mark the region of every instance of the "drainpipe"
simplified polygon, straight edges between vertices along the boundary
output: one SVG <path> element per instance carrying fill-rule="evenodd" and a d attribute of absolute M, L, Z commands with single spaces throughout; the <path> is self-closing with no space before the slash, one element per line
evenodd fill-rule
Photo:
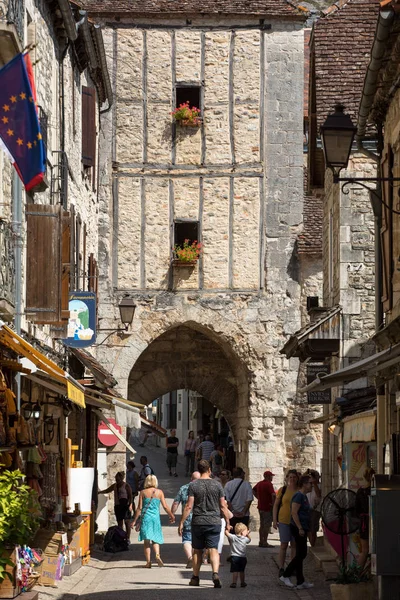
<path fill-rule="evenodd" d="M 14 323 L 16 333 L 21 335 L 22 305 L 22 250 L 23 246 L 22 229 L 22 183 L 15 169 L 13 173 L 12 198 L 12 203 L 13 219 L 12 224 L 14 240 L 15 279 L 15 316 Z M 21 401 L 21 374 L 17 373 L 15 378 L 16 384 L 16 390 L 17 408 L 20 409 Z"/>
<path fill-rule="evenodd" d="M 367 120 L 374 101 L 377 86 L 377 82 L 379 73 L 385 53 L 387 42 L 389 38 L 391 30 L 391 26 L 394 18 L 394 13 L 391 9 L 380 12 L 371 53 L 371 57 L 364 81 L 363 90 L 359 108 L 359 114 L 358 118 L 356 139 L 358 144 L 360 144 L 365 135 Z"/>

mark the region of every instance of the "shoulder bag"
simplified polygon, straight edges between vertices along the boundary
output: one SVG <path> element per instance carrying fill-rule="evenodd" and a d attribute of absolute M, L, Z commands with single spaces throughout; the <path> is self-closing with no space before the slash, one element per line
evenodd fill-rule
<path fill-rule="evenodd" d="M 142 522 L 147 511 L 150 506 L 151 503 L 154 498 L 154 495 L 156 490 L 154 490 L 149 503 L 148 504 L 146 508 L 143 512 L 138 518 L 135 525 L 135 531 L 139 532 L 141 528 Z"/>

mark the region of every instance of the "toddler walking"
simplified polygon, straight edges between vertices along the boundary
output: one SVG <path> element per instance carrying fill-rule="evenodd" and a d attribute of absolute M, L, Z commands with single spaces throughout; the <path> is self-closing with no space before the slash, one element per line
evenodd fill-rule
<path fill-rule="evenodd" d="M 249 530 L 245 524 L 241 523 L 237 523 L 234 530 L 234 534 L 230 533 L 228 529 L 224 530 L 229 541 L 231 552 L 231 567 L 230 571 L 232 574 L 232 582 L 230 586 L 232 588 L 236 588 L 237 584 L 238 574 L 240 574 L 240 579 L 241 587 L 243 588 L 247 586 L 245 579 L 245 568 L 247 563 L 246 552 L 246 547 L 251 541 Z"/>

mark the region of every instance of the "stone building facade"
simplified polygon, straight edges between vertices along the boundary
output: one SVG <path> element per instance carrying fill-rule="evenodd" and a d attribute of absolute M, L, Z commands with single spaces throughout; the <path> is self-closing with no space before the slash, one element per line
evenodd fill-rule
<path fill-rule="evenodd" d="M 202 6 L 202 15 L 193 3 L 119 3 L 84 3 L 93 18 L 105 27 L 106 50 L 117 100 L 113 112 L 103 115 L 101 123 L 100 189 L 101 327 L 118 327 L 117 306 L 122 296 L 132 297 L 138 307 L 129 335 L 112 336 L 97 349 L 97 357 L 117 377 L 120 391 L 131 399 L 147 404 L 163 394 L 180 388 L 195 390 L 220 409 L 231 427 L 239 462 L 256 482 L 267 465 L 281 480 L 288 462 L 286 445 L 293 435 L 288 411 L 296 392 L 297 364 L 289 365 L 277 352 L 287 336 L 300 325 L 298 265 L 295 243 L 303 222 L 303 13 L 285 1 L 242 4 L 223 1 Z M 180 223 L 195 225 L 204 252 L 194 268 L 177 268 L 171 263 Z M 198 96 L 203 122 L 199 128 L 179 128 L 172 123 L 171 113 L 180 99 L 186 100 L 181 88 L 192 88 Z"/>
<path fill-rule="evenodd" d="M 356 125 L 365 74 L 377 19 L 378 6 L 374 0 L 347 0 L 328 7 L 314 25 L 310 40 L 310 151 L 308 159 L 308 188 L 310 194 L 323 198 L 323 306 L 329 309 L 340 308 L 340 321 L 337 342 L 339 346 L 333 356 L 326 354 L 325 361 L 332 373 L 374 353 L 375 345 L 370 339 L 375 327 L 375 242 L 376 224 L 368 190 L 354 184 L 343 187 L 341 183 L 334 183 L 331 171 L 325 168 L 319 131 L 328 114 L 334 112 L 335 103 L 342 103 Z M 331 434 L 328 428 L 340 413 L 336 400 L 345 398 L 354 389 L 361 397 L 364 389 L 369 403 L 370 391 L 368 378 L 361 378 L 353 381 L 341 381 L 331 389 L 331 404 L 324 407 L 323 450 L 322 468 L 324 475 L 323 484 L 325 493 L 341 484 L 344 478 L 339 465 L 344 448 L 340 438 Z M 353 148 L 347 170 L 340 173 L 340 177 L 373 177 L 376 172 L 376 158 L 367 150 L 376 149 L 376 130 L 368 128 L 364 150 L 361 144 L 359 152 Z"/>

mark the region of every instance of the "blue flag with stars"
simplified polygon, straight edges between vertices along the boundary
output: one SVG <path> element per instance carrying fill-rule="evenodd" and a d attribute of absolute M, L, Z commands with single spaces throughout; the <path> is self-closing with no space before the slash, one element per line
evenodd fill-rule
<path fill-rule="evenodd" d="M 27 191 L 31 190 L 43 180 L 45 171 L 46 155 L 41 133 L 35 102 L 35 93 L 31 86 L 23 53 L 17 55 L 3 67 L 0 70 L 0 137 L 14 161 L 14 165 Z"/>

